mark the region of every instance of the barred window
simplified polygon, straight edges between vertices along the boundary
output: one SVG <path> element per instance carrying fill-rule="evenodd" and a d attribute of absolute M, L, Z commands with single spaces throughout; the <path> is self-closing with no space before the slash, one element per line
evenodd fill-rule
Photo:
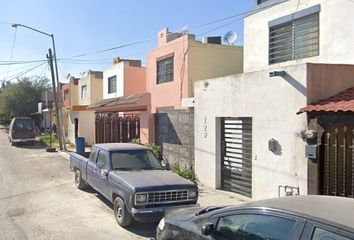
<path fill-rule="evenodd" d="M 116 86 L 116 76 L 111 76 L 113 77 L 109 77 L 108 80 L 108 93 L 115 93 L 117 91 Z"/>
<path fill-rule="evenodd" d="M 270 27 L 269 32 L 269 64 L 311 57 L 319 55 L 319 14 L 315 13 L 310 15 L 299 18 L 292 21 L 287 22 L 274 26 Z"/>
<path fill-rule="evenodd" d="M 166 58 L 157 62 L 157 84 L 174 81 L 173 80 L 173 76 L 174 62 L 173 55 L 172 57 Z"/>

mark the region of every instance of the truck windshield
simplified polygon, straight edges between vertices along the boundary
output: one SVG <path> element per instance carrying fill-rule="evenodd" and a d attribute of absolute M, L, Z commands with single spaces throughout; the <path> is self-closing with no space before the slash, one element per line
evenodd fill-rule
<path fill-rule="evenodd" d="M 111 153 L 112 165 L 113 170 L 161 170 L 162 168 L 159 162 L 153 153 L 149 150 L 143 150 L 130 150 L 114 152 Z"/>

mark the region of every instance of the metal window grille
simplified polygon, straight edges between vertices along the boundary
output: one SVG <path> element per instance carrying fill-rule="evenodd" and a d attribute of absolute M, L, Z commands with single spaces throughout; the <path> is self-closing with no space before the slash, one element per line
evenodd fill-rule
<path fill-rule="evenodd" d="M 169 58 L 164 59 L 157 62 L 157 84 L 174 81 L 173 80 L 173 75 L 174 61 L 173 57 L 169 57 Z"/>
<path fill-rule="evenodd" d="M 270 64 L 292 60 L 301 59 L 319 55 L 319 14 L 315 13 L 298 19 L 275 26 L 271 27 L 269 31 L 269 62 Z"/>
<path fill-rule="evenodd" d="M 111 76 L 113 77 L 109 77 L 108 80 L 108 93 L 112 93 L 116 92 L 117 88 L 116 90 L 116 76 Z"/>

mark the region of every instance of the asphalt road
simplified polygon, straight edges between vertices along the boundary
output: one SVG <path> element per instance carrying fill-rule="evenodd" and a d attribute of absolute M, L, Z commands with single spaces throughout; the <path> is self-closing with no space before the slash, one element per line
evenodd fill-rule
<path fill-rule="evenodd" d="M 112 205 L 99 194 L 92 190 L 83 191 L 76 189 L 73 180 L 73 174 L 69 170 L 69 162 L 57 153 L 47 153 L 41 144 L 37 143 L 33 146 L 21 146 L 13 147 L 8 141 L 7 134 L 4 129 L 0 129 L 0 239 L 100 239 L 148 239 L 154 236 L 156 224 L 147 224 L 135 223 L 127 229 L 121 228 L 115 221 L 113 214 Z"/>

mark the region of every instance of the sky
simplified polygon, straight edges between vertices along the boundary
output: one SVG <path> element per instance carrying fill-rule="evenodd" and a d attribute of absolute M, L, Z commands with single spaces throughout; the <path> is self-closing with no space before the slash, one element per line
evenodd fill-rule
<path fill-rule="evenodd" d="M 0 80 L 16 81 L 16 77 L 36 75 L 50 77 L 49 68 L 46 59 L 46 55 L 52 44 L 50 37 L 22 27 L 14 28 L 13 23 L 22 24 L 50 34 L 54 34 L 60 81 L 65 83 L 68 75 L 79 77 L 89 69 L 102 71 L 112 64 L 112 59 L 117 57 L 142 60 L 143 65 L 146 65 L 146 53 L 157 46 L 157 32 L 166 27 L 173 32 L 178 32 L 184 29 L 188 29 L 189 33 L 195 34 L 198 41 L 207 36 L 222 36 L 229 31 L 235 31 L 238 36 L 235 45 L 243 45 L 243 17 L 237 15 L 253 10 L 253 0 L 178 0 L 173 1 L 163 0 L 137 0 L 133 1 L 109 0 L 1 0 L 0 17 Z M 125 45 L 140 42 L 131 46 L 118 48 L 113 50 L 101 52 L 100 51 Z"/>

